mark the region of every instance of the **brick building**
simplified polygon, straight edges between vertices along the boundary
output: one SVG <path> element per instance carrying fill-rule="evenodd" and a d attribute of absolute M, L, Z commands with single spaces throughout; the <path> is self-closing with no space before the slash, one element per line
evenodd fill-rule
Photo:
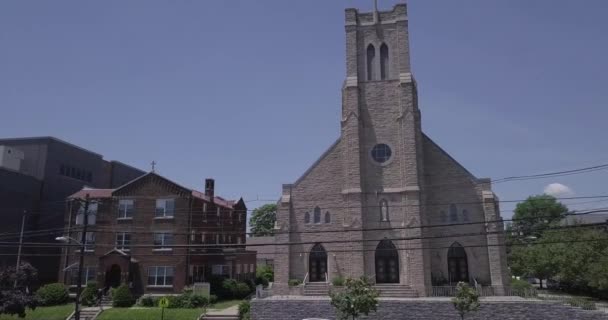
<path fill-rule="evenodd" d="M 350 277 L 364 276 L 395 295 L 426 295 L 432 286 L 454 284 L 459 281 L 495 286 L 498 293 L 509 281 L 504 243 L 503 227 L 498 207 L 498 199 L 492 191 L 489 179 L 476 178 L 422 131 L 416 84 L 410 68 L 407 6 L 398 4 L 388 11 L 362 13 L 354 9 L 345 9 L 346 50 L 346 77 L 342 91 L 341 135 L 329 148 L 295 183 L 283 185 L 282 195 L 278 203 L 274 292 L 279 294 L 294 293 L 288 286 L 288 279 L 298 279 L 310 283 L 314 282 L 317 293 L 336 276 Z M 442 227 L 428 227 L 431 225 L 447 225 Z"/>
<path fill-rule="evenodd" d="M 206 179 L 205 193 L 183 187 L 155 173 L 151 172 L 116 189 L 84 189 L 71 196 L 65 218 L 65 234 L 80 241 L 84 222 L 83 200 L 88 193 L 90 199 L 89 216 L 83 275 L 84 283 L 95 280 L 99 287 L 115 287 L 122 283 L 128 283 L 135 294 L 178 293 L 185 287 L 196 282 L 203 282 L 213 275 L 242 279 L 255 278 L 255 252 L 245 251 L 246 214 L 247 210 L 243 200 L 229 201 L 214 195 L 214 180 Z M 75 285 L 78 273 L 79 248 L 65 248 L 60 279 L 67 284 Z"/>
<path fill-rule="evenodd" d="M 121 162 L 104 160 L 102 155 L 53 137 L 0 138 L 0 217 L 3 222 L 0 226 L 0 232 L 8 235 L 3 238 L 7 241 L 18 241 L 23 213 L 26 213 L 24 242 L 52 242 L 55 236 L 63 227 L 63 215 L 65 211 L 65 198 L 86 186 L 98 188 L 115 188 L 146 173 Z M 56 282 L 59 268 L 59 250 L 55 248 L 23 248 L 23 260 L 32 263 L 38 270 L 40 283 Z M 0 268 L 15 265 L 17 248 L 0 248 Z M 43 229 L 48 232 L 34 233 Z"/>

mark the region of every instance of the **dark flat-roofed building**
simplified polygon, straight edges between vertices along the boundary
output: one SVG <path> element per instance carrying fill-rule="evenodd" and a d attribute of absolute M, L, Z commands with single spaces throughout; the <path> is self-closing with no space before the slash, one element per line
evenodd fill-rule
<path fill-rule="evenodd" d="M 115 188 L 146 173 L 121 162 L 104 160 L 102 155 L 53 137 L 29 137 L 19 138 L 0 139 L 0 218 L 3 222 L 0 226 L 0 232 L 7 234 L 2 238 L 6 241 L 18 241 L 22 215 L 26 212 L 25 241 L 33 241 L 46 242 L 53 241 L 58 232 L 63 228 L 63 217 L 65 210 L 65 198 L 86 186 L 98 188 Z M 57 281 L 57 274 L 59 269 L 60 253 L 59 249 L 24 248 L 22 260 L 30 262 L 39 270 L 39 278 L 42 283 Z M 17 248 L 0 248 L 3 254 L 0 258 L 0 268 L 15 264 Z"/>

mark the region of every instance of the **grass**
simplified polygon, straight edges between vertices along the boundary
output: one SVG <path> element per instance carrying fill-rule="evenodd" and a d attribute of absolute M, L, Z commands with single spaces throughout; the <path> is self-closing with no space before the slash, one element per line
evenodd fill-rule
<path fill-rule="evenodd" d="M 224 309 L 237 305 L 238 305 L 244 300 L 227 300 L 223 301 L 220 301 L 210 306 L 209 309 L 220 309 L 218 310 Z"/>
<path fill-rule="evenodd" d="M 142 320 L 158 320 L 161 316 L 161 308 L 112 308 L 103 311 L 97 319 L 98 320 L 129 320 L 133 319 Z M 196 320 L 201 314 L 203 309 L 167 309 L 164 310 L 164 318 L 174 320 Z"/>
<path fill-rule="evenodd" d="M 34 310 L 26 310 L 26 318 L 20 318 L 17 316 L 0 315 L 0 320 L 15 320 L 19 319 L 30 320 L 64 320 L 71 314 L 74 309 L 74 304 L 67 304 L 65 305 L 54 306 L 44 307 L 39 307 Z"/>

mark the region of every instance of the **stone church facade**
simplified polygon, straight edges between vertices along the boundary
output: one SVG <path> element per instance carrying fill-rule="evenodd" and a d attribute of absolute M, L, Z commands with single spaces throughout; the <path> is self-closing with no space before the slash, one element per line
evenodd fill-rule
<path fill-rule="evenodd" d="M 373 283 L 405 288 L 419 296 L 428 295 L 432 286 L 452 285 L 460 281 L 495 287 L 499 294 L 508 283 L 503 227 L 498 207 L 498 199 L 492 191 L 489 179 L 476 178 L 421 131 L 421 119 L 417 96 L 417 85 L 410 69 L 407 8 L 405 4 L 397 4 L 389 11 L 362 13 L 354 9 L 346 9 L 346 77 L 342 91 L 341 136 L 294 184 L 284 184 L 277 214 L 274 294 L 289 294 L 295 291 L 287 285 L 290 279 L 297 279 L 308 284 L 327 284 L 337 277 L 366 277 Z"/>

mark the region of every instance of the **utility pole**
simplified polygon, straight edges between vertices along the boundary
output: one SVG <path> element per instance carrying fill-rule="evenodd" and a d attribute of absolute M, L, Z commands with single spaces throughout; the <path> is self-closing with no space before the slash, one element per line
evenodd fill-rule
<path fill-rule="evenodd" d="M 88 221 L 89 195 L 87 192 L 85 199 L 83 215 L 83 229 L 81 237 L 81 245 L 79 262 L 77 282 L 77 290 L 75 302 L 75 309 L 74 316 L 75 320 L 80 320 L 80 308 L 79 304 L 81 295 L 82 283 L 82 277 L 84 261 L 84 257 L 86 246 L 86 236 Z"/>
<path fill-rule="evenodd" d="M 27 210 L 24 210 L 22 218 L 22 222 L 21 227 L 19 242 L 17 257 L 16 268 L 16 273 L 18 273 L 20 266 L 21 255 L 23 239 L 24 228 Z M 14 286 L 14 288 L 16 288 L 18 283 L 17 279 L 15 279 Z"/>

